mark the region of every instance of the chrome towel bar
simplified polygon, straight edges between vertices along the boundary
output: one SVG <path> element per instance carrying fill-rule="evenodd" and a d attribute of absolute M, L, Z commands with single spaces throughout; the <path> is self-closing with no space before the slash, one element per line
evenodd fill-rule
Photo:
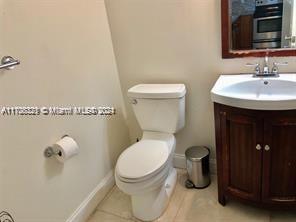
<path fill-rule="evenodd" d="M 5 69 L 10 70 L 15 68 L 15 66 L 20 64 L 20 61 L 13 58 L 14 57 L 8 56 L 4 56 L 1 60 L 1 61 L 0 69 Z"/>

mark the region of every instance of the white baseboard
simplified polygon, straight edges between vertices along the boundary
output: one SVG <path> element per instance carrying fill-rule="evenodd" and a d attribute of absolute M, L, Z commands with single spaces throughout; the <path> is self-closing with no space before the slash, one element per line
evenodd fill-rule
<path fill-rule="evenodd" d="M 186 158 L 184 154 L 177 154 L 177 152 L 174 156 L 174 166 L 175 168 L 186 169 Z M 210 159 L 210 170 L 211 174 L 215 174 L 217 173 L 216 164 L 216 159 Z"/>
<path fill-rule="evenodd" d="M 113 170 L 108 173 L 98 185 L 89 195 L 80 205 L 74 212 L 67 220 L 66 222 L 85 222 L 89 217 L 98 205 L 112 188 L 114 186 L 115 182 L 114 176 L 113 174 Z"/>

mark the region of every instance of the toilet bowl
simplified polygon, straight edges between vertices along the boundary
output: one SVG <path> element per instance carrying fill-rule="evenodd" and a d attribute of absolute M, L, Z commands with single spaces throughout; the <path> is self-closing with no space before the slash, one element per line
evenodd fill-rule
<path fill-rule="evenodd" d="M 175 185 L 177 177 L 176 171 L 172 165 L 173 156 L 175 148 L 175 139 L 172 134 L 168 134 L 148 132 L 144 132 L 142 140 L 128 148 L 122 153 L 117 162 L 115 173 L 116 184 L 122 191 L 131 196 L 133 215 L 138 218 L 144 221 L 150 221 L 159 217 L 167 206 L 170 195 Z"/>
<path fill-rule="evenodd" d="M 118 159 L 115 170 L 115 181 L 120 190 L 131 196 L 133 215 L 137 218 L 144 221 L 149 221 L 157 219 L 165 210 L 175 186 L 177 178 L 176 169 L 173 168 L 173 160 L 176 144 L 174 133 L 183 128 L 185 121 L 185 86 L 182 84 L 144 84 L 133 87 L 129 91 L 129 96 L 131 97 L 134 110 L 140 125 L 143 130 L 143 135 L 141 140 L 129 147 L 122 153 Z"/>

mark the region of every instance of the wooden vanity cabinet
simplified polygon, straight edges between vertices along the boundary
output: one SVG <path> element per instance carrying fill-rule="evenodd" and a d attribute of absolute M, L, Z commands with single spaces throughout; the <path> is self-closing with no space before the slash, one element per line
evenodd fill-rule
<path fill-rule="evenodd" d="M 279 206 L 296 208 L 296 110 L 288 111 L 263 111 L 243 109 L 231 107 L 215 103 L 215 111 L 216 143 L 217 159 L 218 183 L 218 191 L 219 201 L 222 205 L 226 205 L 226 198 L 233 198 L 268 207 Z"/>

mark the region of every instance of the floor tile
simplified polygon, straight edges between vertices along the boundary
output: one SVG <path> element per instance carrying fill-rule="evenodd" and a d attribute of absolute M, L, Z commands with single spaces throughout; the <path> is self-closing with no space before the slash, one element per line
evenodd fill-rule
<path fill-rule="evenodd" d="M 296 212 L 286 211 L 274 211 L 270 213 L 271 222 L 295 222 L 296 220 Z"/>
<path fill-rule="evenodd" d="M 89 222 L 132 222 L 132 220 L 129 220 L 121 218 L 117 216 L 100 211 L 96 211 L 90 218 L 88 221 Z"/>
<path fill-rule="evenodd" d="M 103 201 L 98 207 L 97 209 L 126 219 L 132 219 L 132 214 L 131 201 L 130 196 L 120 191 L 118 187 L 115 186 L 111 192 Z"/>
<path fill-rule="evenodd" d="M 264 210 L 251 207 L 232 201 L 228 203 L 226 207 L 221 206 L 218 202 L 217 197 L 217 180 L 215 176 L 212 176 L 212 181 L 211 185 L 207 188 L 199 190 L 190 190 L 186 194 L 181 207 L 175 219 L 176 222 L 189 222 L 193 221 L 212 222 L 222 222 L 226 221 L 241 222 L 260 222 L 269 222 L 269 212 Z"/>
<path fill-rule="evenodd" d="M 178 178 L 175 189 L 171 197 L 170 203 L 169 204 L 166 210 L 162 216 L 156 220 L 154 221 L 161 222 L 170 222 L 174 220 L 180 207 L 181 207 L 181 203 L 182 203 L 185 196 L 186 189 L 184 186 L 185 181 L 187 176 L 186 175 L 186 171 L 182 170 L 178 170 Z"/>
<path fill-rule="evenodd" d="M 187 174 L 185 170 L 177 170 L 178 174 L 178 178 L 177 183 L 169 204 L 164 214 L 155 221 L 158 222 L 221 222 L 271 222 L 296 222 L 296 213 L 282 211 L 280 212 L 270 212 L 266 210 L 239 203 L 235 201 L 229 201 L 225 207 L 221 206 L 218 202 L 217 197 L 217 180 L 216 176 L 211 176 L 211 185 L 205 189 L 186 189 L 184 185 L 187 178 Z M 112 190 L 98 207 L 95 213 L 88 222 L 132 222 L 130 221 L 139 222 L 141 221 L 132 216 L 131 203 L 130 196 L 123 193 L 115 186 Z"/>
<path fill-rule="evenodd" d="M 198 190 L 191 190 L 187 192 L 176 217 L 174 221 L 201 221 L 205 222 L 210 221 L 217 221 L 218 216 L 218 212 L 217 211 L 218 205 L 216 199 L 212 194 L 213 193 L 209 192 L 209 188 L 206 189 L 208 190 L 203 193 Z"/>
<path fill-rule="evenodd" d="M 229 201 L 225 207 L 219 205 L 218 212 L 219 216 L 218 214 L 219 221 L 227 221 L 234 222 L 238 221 L 243 222 L 269 222 L 270 218 L 269 211 L 259 208 L 251 206 L 234 201 Z"/>

